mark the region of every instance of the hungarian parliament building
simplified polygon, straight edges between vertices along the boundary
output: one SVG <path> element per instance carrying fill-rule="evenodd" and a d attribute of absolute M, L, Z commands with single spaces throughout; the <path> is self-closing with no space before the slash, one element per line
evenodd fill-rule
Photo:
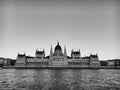
<path fill-rule="evenodd" d="M 100 66 L 100 62 L 97 54 L 94 55 L 90 54 L 89 56 L 81 57 L 81 53 L 80 50 L 74 51 L 76 50 L 72 50 L 71 52 L 71 56 L 68 56 L 67 54 L 66 45 L 64 48 L 64 52 L 63 52 L 61 47 L 59 43 L 59 41 L 54 49 L 54 52 L 51 45 L 50 51 L 50 55 L 49 56 L 45 56 L 45 52 L 43 48 L 42 52 L 41 50 L 36 50 L 35 55 L 35 57 L 27 56 L 24 54 L 19 54 L 19 52 L 16 59 L 16 63 L 15 66 L 16 66 L 22 67 L 21 66 L 25 67 L 23 66 L 28 67 L 26 66 L 31 67 L 39 67 L 50 66 L 59 67 L 64 66 L 62 67 L 66 66 L 67 68 L 67 66 L 86 67 L 98 67 Z"/>

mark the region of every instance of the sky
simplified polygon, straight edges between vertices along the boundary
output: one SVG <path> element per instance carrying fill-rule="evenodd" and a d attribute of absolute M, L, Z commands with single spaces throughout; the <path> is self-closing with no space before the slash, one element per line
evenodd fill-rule
<path fill-rule="evenodd" d="M 53 51 L 55 47 L 58 40 L 64 51 L 64 47 L 66 44 L 67 53 L 69 57 L 72 49 L 76 50 L 80 49 L 81 50 L 81 54 L 82 56 L 86 56 L 90 55 L 90 53 L 94 54 L 98 54 L 100 60 L 105 60 L 109 59 L 120 58 L 120 40 L 119 42 L 120 36 L 120 2 L 119 0 L 0 0 L 0 53 L 0 57 L 11 58 L 16 58 L 18 53 L 26 53 L 26 55 L 36 56 L 35 55 L 35 50 L 38 49 L 42 50 L 44 47 L 46 56 L 49 55 L 51 44 L 53 47 Z"/>

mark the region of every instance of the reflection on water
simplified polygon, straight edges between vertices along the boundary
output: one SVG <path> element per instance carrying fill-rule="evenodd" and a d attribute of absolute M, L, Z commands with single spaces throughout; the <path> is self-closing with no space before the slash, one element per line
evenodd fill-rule
<path fill-rule="evenodd" d="M 108 69 L 93 70 L 85 69 L 76 70 L 66 69 L 45 69 L 41 70 L 27 69 L 22 70 L 8 69 L 0 69 L 0 90 L 4 89 L 9 90 L 120 90 L 120 70 Z"/>

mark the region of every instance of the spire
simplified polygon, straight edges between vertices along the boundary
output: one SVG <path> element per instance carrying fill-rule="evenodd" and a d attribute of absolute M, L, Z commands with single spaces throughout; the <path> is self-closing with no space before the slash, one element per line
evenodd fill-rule
<path fill-rule="evenodd" d="M 92 54 L 93 53 L 90 53 L 90 57 Z"/>
<path fill-rule="evenodd" d="M 71 51 L 71 58 L 73 53 L 73 48 Z"/>
<path fill-rule="evenodd" d="M 71 53 L 72 54 L 74 50 L 72 48 Z"/>
<path fill-rule="evenodd" d="M 59 45 L 59 41 L 57 41 L 57 45 Z"/>
<path fill-rule="evenodd" d="M 66 55 L 67 57 L 66 45 L 64 47 L 64 55 Z"/>
<path fill-rule="evenodd" d="M 81 56 L 81 52 L 79 48 L 80 58 Z"/>
<path fill-rule="evenodd" d="M 45 58 L 45 51 L 43 47 L 43 52 Z"/>
<path fill-rule="evenodd" d="M 45 50 L 43 48 L 43 52 L 45 55 Z"/>
<path fill-rule="evenodd" d="M 52 54 L 52 43 L 51 45 L 50 52 L 50 57 Z"/>
<path fill-rule="evenodd" d="M 98 56 L 98 54 L 96 53 L 97 58 Z"/>
<path fill-rule="evenodd" d="M 80 48 L 79 50 L 80 55 L 81 53 Z"/>
<path fill-rule="evenodd" d="M 80 53 L 80 48 L 79 51 Z"/>

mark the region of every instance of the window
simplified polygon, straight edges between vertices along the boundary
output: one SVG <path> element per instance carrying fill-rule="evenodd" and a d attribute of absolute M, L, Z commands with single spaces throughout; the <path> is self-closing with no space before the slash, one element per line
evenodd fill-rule
<path fill-rule="evenodd" d="M 75 57 L 75 59 L 80 59 L 80 57 Z"/>

